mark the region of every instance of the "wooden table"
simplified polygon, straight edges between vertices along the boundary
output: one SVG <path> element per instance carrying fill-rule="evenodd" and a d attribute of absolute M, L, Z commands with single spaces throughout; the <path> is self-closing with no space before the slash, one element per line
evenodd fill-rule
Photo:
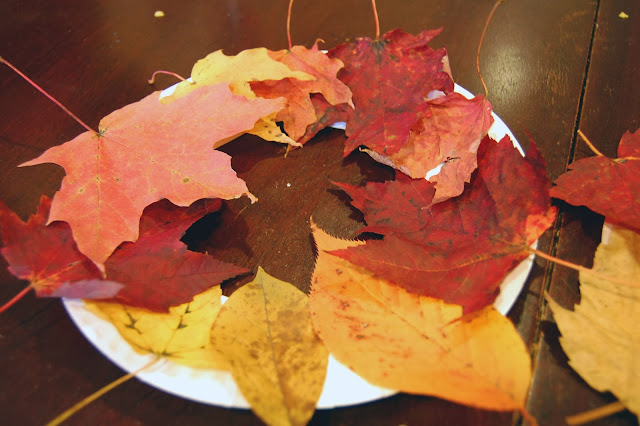
<path fill-rule="evenodd" d="M 153 88 L 145 82 L 155 69 L 168 69 L 187 76 L 194 61 L 219 48 L 232 55 L 243 49 L 261 46 L 276 50 L 287 47 L 285 28 L 287 0 L 129 1 L 28 1 L 6 0 L 0 3 L 0 53 L 94 127 L 109 112 L 174 82 L 165 76 Z M 493 106 L 526 148 L 530 132 L 548 162 L 548 173 L 553 180 L 574 160 L 591 154 L 575 135 L 579 128 L 606 154 L 614 156 L 621 133 L 640 127 L 640 4 L 635 0 L 511 0 L 499 7 L 488 30 L 480 60 Z M 272 274 L 308 290 L 313 258 L 308 223 L 310 215 L 323 227 L 339 235 L 356 235 L 362 220 L 328 181 L 335 180 L 359 184 L 363 178 L 387 179 L 392 173 L 356 154 L 343 160 L 340 154 L 345 135 L 336 129 L 322 132 L 317 140 L 285 159 L 282 146 L 245 136 L 223 148 L 233 156 L 233 167 L 260 199 L 260 208 L 246 208 L 247 200 L 231 201 L 202 246 L 217 257 L 254 268 L 259 264 Z M 41 425 L 75 402 L 124 374 L 89 344 L 71 322 L 59 301 L 28 296 L 0 317 L 0 423 L 7 425 Z M 594 392 L 569 366 L 558 342 L 559 333 L 542 295 L 545 290 L 567 307 L 579 300 L 577 273 L 537 259 L 525 288 L 509 315 L 530 349 L 535 370 L 527 407 L 542 425 L 563 425 L 565 416 L 609 403 L 614 397 Z M 59 187 L 64 172 L 54 164 L 19 169 L 15 166 L 75 136 L 83 129 L 6 67 L 0 67 L 0 200 L 24 218 L 33 212 L 42 193 L 52 196 Z M 483 91 L 475 71 L 477 43 L 493 1 L 378 0 L 382 32 L 399 27 L 414 34 L 425 28 L 445 27 L 433 46 L 447 46 L 455 81 L 476 94 Z M 261 424 L 251 412 L 209 406 L 174 397 L 133 379 L 74 415 L 68 424 L 238 424 Z M 317 411 L 310 424 L 424 425 L 496 425 L 521 424 L 518 415 L 482 411 L 431 398 L 401 394 L 379 401 L 352 407 Z M 370 2 L 364 0 L 298 1 L 293 8 L 292 35 L 294 43 L 309 46 L 320 37 L 328 48 L 359 36 L 375 36 Z M 540 239 L 541 250 L 589 266 L 599 240 L 602 218 L 583 209 L 559 204 L 561 211 L 557 225 Z M 5 302 L 26 285 L 7 273 L 2 262 L 0 302 Z M 599 425 L 633 425 L 637 420 L 627 412 L 593 423 Z M 238 280 L 227 286 L 227 293 L 247 280 Z M 164 18 L 154 18 L 156 9 L 166 12 Z M 288 196 L 281 186 L 292 182 Z"/>

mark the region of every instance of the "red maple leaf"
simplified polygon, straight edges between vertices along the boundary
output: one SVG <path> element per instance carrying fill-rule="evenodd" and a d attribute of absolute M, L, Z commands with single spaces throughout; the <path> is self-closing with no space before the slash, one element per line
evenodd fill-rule
<path fill-rule="evenodd" d="M 552 197 L 561 199 L 573 205 L 583 205 L 596 212 L 605 216 L 607 221 L 640 231 L 640 128 L 633 133 L 627 132 L 623 135 L 618 146 L 618 159 L 613 159 L 600 155 L 579 160 L 571 164 L 568 171 L 563 174 L 553 183 L 557 184 L 552 188 L 550 193 Z"/>
<path fill-rule="evenodd" d="M 110 299 L 126 304 L 160 312 L 167 312 L 169 307 L 188 302 L 197 294 L 225 280 L 250 271 L 217 260 L 208 255 L 189 251 L 180 239 L 188 227 L 205 215 L 219 210 L 222 205 L 221 199 L 210 199 L 200 200 L 188 207 L 178 207 L 164 199 L 145 208 L 140 221 L 140 236 L 135 243 L 123 243 L 105 262 L 106 277 L 90 259 L 79 251 L 72 237 L 69 224 L 58 221 L 46 226 L 51 202 L 49 198 L 43 197 L 37 213 L 24 223 L 4 205 L 0 203 L 0 226 L 5 247 L 0 250 L 9 263 L 9 271 L 16 276 L 30 281 L 30 287 L 40 296 L 91 299 Z"/>
<path fill-rule="evenodd" d="M 22 164 L 33 165 L 52 162 L 61 165 L 67 171 L 61 189 L 55 196 L 48 222 L 59 220 L 70 223 L 78 248 L 100 267 L 122 241 L 135 241 L 138 237 L 138 221 L 145 206 L 166 197 L 175 204 L 184 206 L 202 198 L 235 198 L 249 193 L 245 184 L 231 168 L 229 155 L 212 149 L 214 143 L 221 139 L 231 138 L 253 127 L 259 118 L 279 110 L 284 106 L 285 99 L 250 99 L 232 94 L 225 82 L 217 85 L 204 86 L 168 104 L 159 103 L 159 91 L 110 114 L 101 121 L 99 134 L 87 132 L 64 144 L 49 149 L 38 158 Z"/>
<path fill-rule="evenodd" d="M 450 75 L 445 48 L 435 50 L 427 45 L 442 30 L 426 30 L 415 36 L 399 30 L 393 30 L 374 40 L 367 38 L 359 38 L 353 43 L 340 45 L 329 51 L 329 56 L 341 59 L 346 67 L 337 75 L 352 91 L 355 110 L 348 112 L 346 133 L 349 138 L 345 145 L 345 156 L 362 144 L 382 155 L 389 155 L 398 152 L 408 141 L 411 129 L 424 109 L 430 93 L 434 90 L 448 92 L 453 91 L 454 85 Z"/>
<path fill-rule="evenodd" d="M 108 279 L 124 284 L 123 288 L 116 296 L 114 300 L 127 305 L 140 307 L 159 312 L 167 312 L 170 306 L 175 306 L 188 302 L 197 294 L 230 278 L 249 272 L 249 270 L 219 261 L 208 255 L 189 251 L 186 245 L 179 240 L 188 227 L 206 214 L 219 210 L 222 205 L 219 199 L 198 201 L 189 207 L 178 207 L 165 200 L 153 204 L 146 208 L 140 220 L 140 236 L 135 243 L 123 243 L 105 263 L 106 275 Z"/>
<path fill-rule="evenodd" d="M 556 210 L 550 206 L 545 164 L 532 142 L 527 156 L 523 158 L 506 137 L 498 144 L 486 137 L 478 150 L 478 168 L 472 177 L 470 184 L 460 196 L 433 205 L 434 185 L 401 177 L 397 181 L 384 184 L 369 184 L 363 189 L 343 185 L 356 204 L 365 206 L 365 220 L 374 220 L 366 230 L 384 233 L 383 240 L 370 240 L 364 245 L 336 251 L 332 253 L 395 283 L 411 292 L 442 299 L 447 302 L 462 305 L 465 311 L 474 311 L 492 303 L 497 295 L 500 283 L 510 270 L 530 254 L 528 247 L 554 222 Z M 512 176 L 516 169 L 519 177 L 505 180 L 505 176 Z M 375 194 L 380 194 L 380 200 L 374 203 Z M 384 205 L 391 211 L 385 213 Z"/>
<path fill-rule="evenodd" d="M 121 284 L 103 281 L 101 272 L 94 263 L 79 251 L 71 233 L 69 225 L 64 222 L 56 222 L 46 225 L 52 200 L 43 195 L 36 213 L 25 223 L 13 212 L 0 202 L 0 230 L 4 246 L 0 251 L 9 264 L 8 269 L 14 276 L 28 281 L 38 297 L 66 297 L 72 295 L 79 298 L 98 299 L 111 298 L 122 288 Z"/>

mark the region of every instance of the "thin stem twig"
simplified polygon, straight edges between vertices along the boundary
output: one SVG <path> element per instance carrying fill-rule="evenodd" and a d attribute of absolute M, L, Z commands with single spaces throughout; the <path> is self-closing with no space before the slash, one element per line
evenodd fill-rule
<path fill-rule="evenodd" d="M 547 254 L 543 252 L 533 248 L 529 247 L 529 250 L 538 256 L 555 263 L 569 268 L 580 272 L 584 272 L 590 274 L 595 277 L 599 279 L 608 281 L 615 284 L 624 285 L 628 287 L 639 287 L 640 284 L 635 283 L 628 281 L 618 279 L 614 277 L 608 276 L 595 271 L 593 269 L 582 266 Z"/>
<path fill-rule="evenodd" d="M 78 123 L 90 132 L 97 134 L 99 134 L 80 119 L 51 95 L 33 81 L 14 66 L 4 58 L 0 57 L 0 62 L 5 64 L 25 80 L 54 103 L 72 118 Z"/>
<path fill-rule="evenodd" d="M 477 52 L 476 61 L 476 65 L 477 73 L 482 84 L 484 89 L 485 95 L 488 99 L 488 89 L 480 71 L 479 60 L 481 49 L 486 32 L 488 27 L 497 8 L 504 0 L 497 0 L 490 12 L 485 23 L 478 45 Z"/>
<path fill-rule="evenodd" d="M 143 370 L 149 368 L 160 360 L 160 357 L 156 357 L 148 363 L 138 369 L 119 378 L 100 389 L 66 410 L 46 425 L 49 426 L 56 426 L 60 424 L 89 404 L 116 387 L 125 382 L 133 378 Z"/>
<path fill-rule="evenodd" d="M 620 402 L 615 400 L 615 402 L 599 407 L 598 408 L 574 415 L 566 417 L 567 424 L 573 426 L 580 425 L 606 417 L 621 411 L 625 410 L 627 408 Z"/>
<path fill-rule="evenodd" d="M 380 30 L 379 19 L 375 0 L 371 0 L 374 17 L 375 22 L 376 34 L 375 39 L 378 39 L 380 35 Z"/>
<path fill-rule="evenodd" d="M 292 48 L 292 43 L 290 27 L 292 10 L 292 7 L 294 0 L 290 0 L 288 8 L 286 27 L 287 37 L 289 50 L 293 49 Z"/>
<path fill-rule="evenodd" d="M 10 300 L 0 307 L 0 314 L 4 312 L 12 306 L 26 295 L 31 289 L 31 285 L 29 285 L 22 290 L 17 294 Z"/>
<path fill-rule="evenodd" d="M 578 129 L 577 133 L 584 141 L 587 145 L 592 151 L 592 152 L 598 156 L 604 156 L 590 141 L 583 132 L 579 129 Z"/>
<path fill-rule="evenodd" d="M 148 82 L 150 85 L 155 83 L 155 79 L 158 74 L 163 74 L 172 76 L 182 81 L 186 81 L 186 79 L 178 74 L 174 72 L 162 70 L 156 70 L 152 75 Z"/>

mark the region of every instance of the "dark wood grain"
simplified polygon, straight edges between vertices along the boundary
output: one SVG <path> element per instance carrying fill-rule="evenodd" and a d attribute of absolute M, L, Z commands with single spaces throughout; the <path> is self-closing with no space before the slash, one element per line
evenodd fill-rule
<path fill-rule="evenodd" d="M 93 127 L 106 114 L 174 82 L 162 76 L 153 88 L 145 83 L 155 69 L 168 69 L 187 76 L 194 61 L 219 48 L 232 55 L 246 48 L 263 46 L 273 49 L 286 48 L 285 18 L 288 1 L 216 0 L 187 2 L 106 0 L 92 2 L 7 0 L 0 3 L 0 55 L 7 58 Z M 605 2 L 574 0 L 541 1 L 507 1 L 498 9 L 486 35 L 480 61 L 493 106 L 526 148 L 528 131 L 547 160 L 549 174 L 553 179 L 565 170 L 574 153 L 575 130 L 578 125 L 610 155 L 623 130 L 638 128 L 638 52 L 640 11 L 633 0 Z M 327 129 L 308 145 L 284 158 L 283 147 L 245 136 L 222 148 L 233 157 L 233 166 L 261 201 L 256 205 L 236 199 L 188 237 L 195 248 L 255 270 L 259 263 L 270 273 L 307 290 L 315 257 L 308 229 L 310 217 L 337 236 L 353 237 L 361 225 L 362 216 L 348 205 L 346 196 L 332 188 L 331 180 L 352 183 L 390 178 L 392 172 L 357 153 L 342 159 L 343 132 Z M 0 317 L 0 409 L 2 424 L 39 425 L 123 373 L 87 343 L 70 321 L 59 301 L 28 296 Z M 0 200 L 24 218 L 34 211 L 41 194 L 54 195 L 65 172 L 55 165 L 20 168 L 16 166 L 77 135 L 83 129 L 6 67 L 0 67 Z M 528 407 L 542 424 L 563 424 L 564 416 L 611 399 L 594 392 L 570 369 L 559 347 L 557 330 L 544 304 L 543 293 L 546 289 L 568 307 L 578 299 L 576 275 L 537 260 L 525 289 L 509 316 L 532 352 L 535 370 Z M 475 70 L 476 46 L 494 0 L 468 1 L 378 1 L 382 32 L 398 27 L 414 34 L 426 28 L 444 27 L 433 46 L 447 46 L 455 81 L 475 93 L 483 91 Z M 255 425 L 261 422 L 249 411 L 209 406 L 171 396 L 134 380 L 108 394 L 74 416 L 68 424 L 222 424 Z M 519 415 L 478 410 L 427 397 L 402 394 L 358 406 L 318 411 L 310 424 L 352 425 L 510 425 L 520 423 Z M 327 49 L 360 36 L 375 36 L 370 2 L 362 0 L 295 3 L 291 31 L 294 43 L 310 46 L 319 37 Z M 549 232 L 540 239 L 541 249 L 588 265 L 598 240 L 601 219 L 583 209 L 564 206 L 560 233 Z M 10 276 L 2 263 L 0 270 L 0 304 L 26 285 Z M 600 423 L 610 425 L 633 425 L 633 418 L 624 414 Z M 247 277 L 226 284 L 227 293 L 243 283 Z M 625 22 L 616 16 L 622 9 L 631 16 Z M 165 18 L 153 18 L 154 10 L 164 10 Z M 588 155 L 580 144 L 576 155 Z"/>
<path fill-rule="evenodd" d="M 640 124 L 640 110 L 638 76 L 640 68 L 640 57 L 632 52 L 640 37 L 640 9 L 637 2 L 631 1 L 600 2 L 592 46 L 583 103 L 576 124 L 605 155 L 615 157 L 619 139 L 626 130 L 636 131 Z M 559 332 L 553 321 L 553 315 L 546 309 L 542 317 L 540 342 L 530 404 L 531 410 L 538 413 L 538 420 L 543 424 L 563 424 L 558 418 L 598 407 L 616 399 L 612 395 L 599 393 L 593 390 L 569 367 L 558 340 Z M 562 204 L 563 216 L 555 250 L 558 257 L 587 266 L 591 266 L 595 249 L 599 243 L 603 218 L 582 207 L 575 207 Z M 578 274 L 563 267 L 554 267 L 548 287 L 549 294 L 567 309 L 580 301 Z M 637 419 L 631 413 L 625 412 L 591 424 L 596 425 L 637 425 Z M 576 137 L 573 160 L 594 155 L 581 139 Z M 629 19 L 619 17 L 620 12 L 627 12 Z"/>

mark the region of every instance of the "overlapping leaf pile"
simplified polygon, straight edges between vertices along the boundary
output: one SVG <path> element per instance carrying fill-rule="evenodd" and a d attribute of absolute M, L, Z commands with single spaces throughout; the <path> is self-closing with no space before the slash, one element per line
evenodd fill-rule
<path fill-rule="evenodd" d="M 313 330 L 332 354 L 370 382 L 401 391 L 432 395 L 482 408 L 523 411 L 530 378 L 530 364 L 526 348 L 511 323 L 492 307 L 502 279 L 529 253 L 528 248 L 554 221 L 544 163 L 532 141 L 526 158 L 506 138 L 498 143 L 486 135 L 493 121 L 490 104 L 481 96 L 469 100 L 455 92 L 445 49 L 434 50 L 427 44 L 439 31 L 426 31 L 414 36 L 396 29 L 375 40 L 363 38 L 325 53 L 297 46 L 276 53 L 263 48 L 246 50 L 231 58 L 217 50 L 196 64 L 190 78 L 161 100 L 157 92 L 102 119 L 99 132 L 87 132 L 23 165 L 53 162 L 63 166 L 67 175 L 52 202 L 44 197 L 37 214 L 25 224 L 4 207 L 0 208 L 0 225 L 11 273 L 28 280 L 38 295 L 102 299 L 91 308 L 112 321 L 135 349 L 200 367 L 229 369 L 257 414 L 269 424 L 306 424 L 322 389 L 327 353 Z M 397 180 L 355 187 L 339 183 L 366 217 L 365 231 L 381 234 L 383 239 L 360 242 L 343 241 L 313 229 L 319 252 L 310 298 L 259 270 L 256 280 L 234 293 L 224 308 L 219 305 L 219 283 L 249 271 L 188 250 L 179 239 L 190 225 L 204 215 L 219 209 L 223 200 L 252 194 L 231 168 L 229 156 L 214 149 L 245 132 L 300 147 L 324 126 L 346 120 L 345 156 L 361 146 L 376 160 L 398 169 Z"/>

